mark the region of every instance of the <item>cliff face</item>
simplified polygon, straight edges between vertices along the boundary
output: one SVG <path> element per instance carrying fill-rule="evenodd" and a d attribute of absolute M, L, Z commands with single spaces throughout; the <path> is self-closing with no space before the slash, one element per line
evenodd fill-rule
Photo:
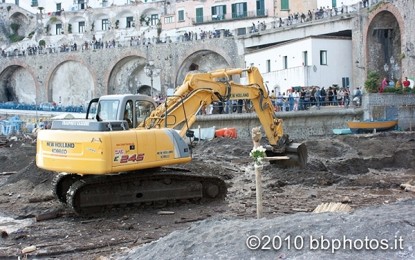
<path fill-rule="evenodd" d="M 32 37 L 35 33 L 38 28 L 42 28 L 42 24 L 39 23 L 40 20 L 38 19 L 40 14 L 35 14 L 28 11 L 16 5 L 10 4 L 0 4 L 0 48 L 4 50 L 5 49 L 13 46 L 13 43 L 16 43 L 16 46 L 20 46 L 22 41 L 25 42 L 24 46 L 28 45 L 27 41 L 30 41 Z"/>
<path fill-rule="evenodd" d="M 10 28 L 9 21 L 5 19 L 4 15 L 1 15 L 0 18 L 0 48 L 4 49 L 4 48 L 10 44 L 9 37 L 8 38 L 9 33 L 9 29 L 7 28 Z"/>

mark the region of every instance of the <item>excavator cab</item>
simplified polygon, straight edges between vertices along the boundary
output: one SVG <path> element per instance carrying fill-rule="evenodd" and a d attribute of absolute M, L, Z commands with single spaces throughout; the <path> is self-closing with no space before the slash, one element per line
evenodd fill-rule
<path fill-rule="evenodd" d="M 154 100 L 147 96 L 143 95 L 109 95 L 99 98 L 95 98 L 90 101 L 87 110 L 86 119 L 93 119 L 97 121 L 104 121 L 123 120 L 127 121 L 129 128 L 135 128 L 150 115 L 156 106 Z"/>

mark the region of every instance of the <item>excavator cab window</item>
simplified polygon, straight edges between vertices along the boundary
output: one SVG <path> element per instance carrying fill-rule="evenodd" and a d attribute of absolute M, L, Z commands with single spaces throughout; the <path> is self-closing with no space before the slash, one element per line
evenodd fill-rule
<path fill-rule="evenodd" d="M 101 100 L 99 103 L 97 111 L 97 119 L 98 121 L 117 120 L 117 114 L 118 110 L 119 102 L 118 100 Z"/>
<path fill-rule="evenodd" d="M 148 101 L 142 100 L 137 100 L 135 104 L 136 106 L 136 115 L 137 125 L 139 124 L 147 118 L 155 108 L 154 104 Z"/>
<path fill-rule="evenodd" d="M 128 101 L 127 101 L 124 113 L 124 120 L 126 120 L 129 126 L 129 128 L 133 128 L 133 110 L 132 101 L 130 100 Z"/>
<path fill-rule="evenodd" d="M 87 107 L 86 115 L 86 119 L 96 119 L 97 114 L 97 108 L 99 99 L 97 98 L 93 98 L 89 103 Z"/>

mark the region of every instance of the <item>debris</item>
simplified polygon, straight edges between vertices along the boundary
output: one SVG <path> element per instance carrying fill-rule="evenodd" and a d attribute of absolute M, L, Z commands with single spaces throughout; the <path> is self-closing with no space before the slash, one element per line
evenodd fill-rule
<path fill-rule="evenodd" d="M 103 256 L 99 256 L 94 259 L 96 260 L 107 260 L 110 258 Z"/>
<path fill-rule="evenodd" d="M 157 214 L 160 215 L 172 215 L 176 213 L 172 211 L 171 211 L 158 211 Z"/>
<path fill-rule="evenodd" d="M 310 212 L 311 210 L 303 208 L 292 208 L 292 211 L 299 212 Z"/>
<path fill-rule="evenodd" d="M 103 220 L 102 218 L 94 218 L 96 219 L 84 220 L 79 223 L 83 224 L 86 224 L 94 222 L 99 222 Z"/>
<path fill-rule="evenodd" d="M 8 142 L 7 139 L 1 138 L 0 141 L 0 148 L 2 146 L 6 146 Z"/>
<path fill-rule="evenodd" d="M 415 186 L 408 183 L 403 183 L 405 184 L 401 184 L 400 187 L 406 191 L 415 192 Z"/>
<path fill-rule="evenodd" d="M 202 217 L 198 217 L 200 218 L 188 219 L 177 220 L 173 223 L 178 224 L 183 223 L 194 222 L 206 219 Z"/>
<path fill-rule="evenodd" d="M 36 216 L 36 221 L 38 222 L 46 220 L 58 218 L 60 215 L 60 211 L 58 210 L 54 210 L 56 211 L 53 211 L 41 214 Z"/>
<path fill-rule="evenodd" d="M 28 199 L 29 203 L 34 203 L 50 201 L 54 199 L 53 195 L 49 194 L 44 195 L 40 196 L 32 197 Z M 42 181 L 41 183 L 43 183 Z"/>
<path fill-rule="evenodd" d="M 341 203 L 337 203 L 331 202 L 329 203 L 323 203 L 319 205 L 314 209 L 313 213 L 332 212 L 350 212 L 352 209 L 349 205 Z"/>
<path fill-rule="evenodd" d="M 343 199 L 341 201 L 341 203 L 351 203 L 352 202 L 349 196 L 347 196 L 343 197 Z"/>
<path fill-rule="evenodd" d="M 0 230 L 1 238 L 7 238 L 8 237 L 8 233 L 6 231 L 2 230 Z"/>
<path fill-rule="evenodd" d="M 11 175 L 17 173 L 17 171 L 6 171 L 1 173 L 0 172 L 0 176 L 1 176 Z"/>
<path fill-rule="evenodd" d="M 22 250 L 22 254 L 26 254 L 34 251 L 37 250 L 36 246 L 32 246 L 34 245 L 27 247 L 23 249 Z"/>

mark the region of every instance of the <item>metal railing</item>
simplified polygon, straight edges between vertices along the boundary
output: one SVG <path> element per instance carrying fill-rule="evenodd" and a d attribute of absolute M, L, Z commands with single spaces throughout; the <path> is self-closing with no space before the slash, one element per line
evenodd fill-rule
<path fill-rule="evenodd" d="M 246 12 L 238 13 L 234 13 L 218 15 L 204 16 L 200 16 L 193 19 L 192 20 L 193 25 L 197 25 L 209 23 L 220 22 L 236 20 L 241 20 L 254 18 L 261 17 L 267 17 L 268 15 L 268 10 L 264 9 L 266 10 L 259 10 Z"/>

